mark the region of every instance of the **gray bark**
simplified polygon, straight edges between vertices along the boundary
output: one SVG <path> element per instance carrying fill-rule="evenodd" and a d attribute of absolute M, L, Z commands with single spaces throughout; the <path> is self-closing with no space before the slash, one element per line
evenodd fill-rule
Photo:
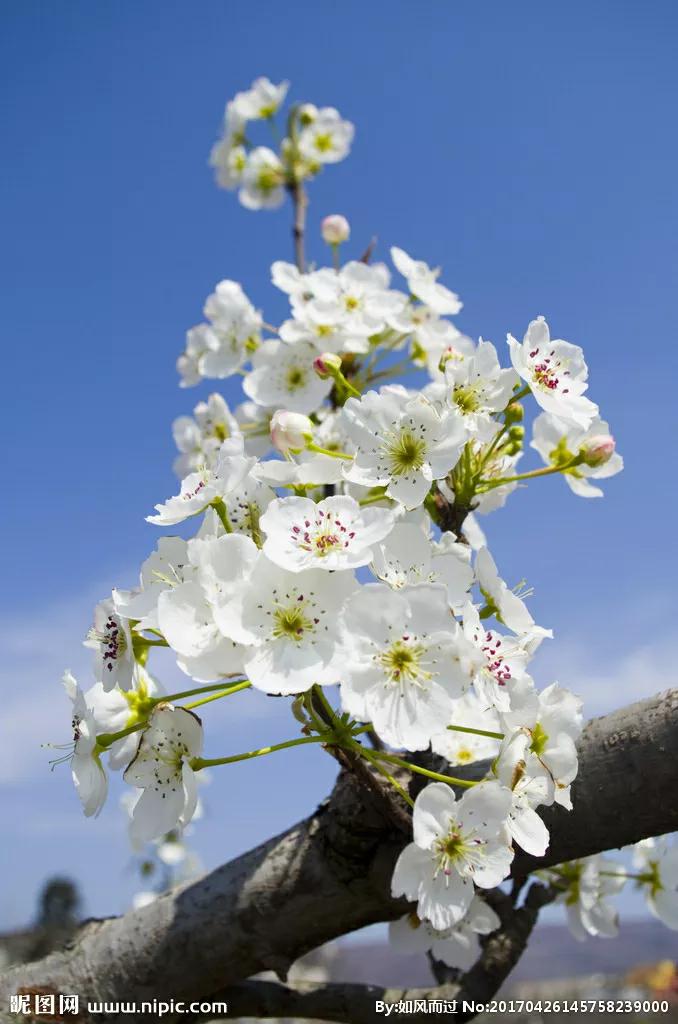
<path fill-rule="evenodd" d="M 402 913 L 405 905 L 390 898 L 390 878 L 394 862 L 406 839 L 376 791 L 353 773 L 343 771 L 329 799 L 316 812 L 284 833 L 199 879 L 124 917 L 86 923 L 66 948 L 40 961 L 9 970 L 0 979 L 0 1008 L 7 1007 L 10 994 L 37 987 L 58 993 L 78 993 L 83 1001 L 208 999 L 265 969 L 274 969 L 283 980 L 288 967 L 302 954 L 331 939 L 374 922 L 391 920 Z M 546 808 L 543 815 L 551 832 L 551 845 L 544 859 L 516 856 L 514 876 L 522 877 L 530 870 L 625 845 L 646 837 L 678 830 L 678 719 L 678 691 L 670 691 L 588 723 L 579 744 L 580 771 L 573 789 L 574 811 Z M 168 1015 L 165 1021 L 182 1019 Z"/>

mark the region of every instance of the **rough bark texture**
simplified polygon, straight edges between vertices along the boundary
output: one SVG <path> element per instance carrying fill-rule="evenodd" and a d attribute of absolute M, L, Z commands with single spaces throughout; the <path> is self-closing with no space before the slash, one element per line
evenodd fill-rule
<path fill-rule="evenodd" d="M 274 969 L 282 979 L 295 958 L 329 940 L 373 922 L 391 920 L 403 912 L 403 904 L 390 899 L 389 886 L 394 861 L 406 839 L 383 808 L 378 793 L 354 775 L 343 772 L 331 796 L 313 815 L 278 837 L 146 907 L 120 918 L 86 923 L 66 948 L 40 961 L 7 971 L 0 979 L 0 1008 L 6 1008 L 11 993 L 36 987 L 60 993 L 78 993 L 82 1000 L 208 999 L 264 969 Z M 580 772 L 573 791 L 574 811 L 549 808 L 543 812 L 551 833 L 551 849 L 539 861 L 521 854 L 516 858 L 514 874 L 520 877 L 532 869 L 628 844 L 641 838 L 678 830 L 677 768 L 678 734 L 678 691 L 671 691 L 588 723 L 579 744 Z M 487 988 L 491 979 L 485 978 L 478 986 Z"/>

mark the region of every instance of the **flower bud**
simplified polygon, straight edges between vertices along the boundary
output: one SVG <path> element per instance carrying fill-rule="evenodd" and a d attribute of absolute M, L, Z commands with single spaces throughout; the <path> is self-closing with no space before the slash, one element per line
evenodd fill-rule
<path fill-rule="evenodd" d="M 348 220 L 342 215 L 336 214 L 327 216 L 321 222 L 321 232 L 323 240 L 330 245 L 338 245 L 348 240 L 350 233 L 350 226 Z"/>
<path fill-rule="evenodd" d="M 524 415 L 524 410 L 522 405 L 518 402 L 511 402 L 506 409 L 504 415 L 505 424 L 508 426 L 512 424 L 522 422 Z"/>
<path fill-rule="evenodd" d="M 440 372 L 444 372 L 447 365 L 451 360 L 458 361 L 462 358 L 461 353 L 451 345 L 448 345 L 443 351 L 439 359 L 438 368 Z"/>
<path fill-rule="evenodd" d="M 315 372 L 321 380 L 327 380 L 328 378 L 337 376 L 341 371 L 342 361 L 340 357 L 333 353 L 324 353 L 314 359 L 313 366 Z"/>
<path fill-rule="evenodd" d="M 510 440 L 515 441 L 522 441 L 524 437 L 525 433 L 525 428 L 521 425 L 515 425 L 510 427 L 508 434 Z"/>
<path fill-rule="evenodd" d="M 615 443 L 614 438 L 610 435 L 601 434 L 589 438 L 581 447 L 579 453 L 584 464 L 590 467 L 595 468 L 603 465 L 608 462 L 614 453 L 615 449 Z"/>
<path fill-rule="evenodd" d="M 303 126 L 307 126 L 311 124 L 316 120 L 318 113 L 318 109 L 313 103 L 304 103 L 299 107 L 298 114 L 300 122 Z"/>
<path fill-rule="evenodd" d="M 270 429 L 271 439 L 274 447 L 283 454 L 297 453 L 304 450 L 313 437 L 313 425 L 309 417 L 303 414 L 278 409 L 273 415 L 270 422 Z"/>

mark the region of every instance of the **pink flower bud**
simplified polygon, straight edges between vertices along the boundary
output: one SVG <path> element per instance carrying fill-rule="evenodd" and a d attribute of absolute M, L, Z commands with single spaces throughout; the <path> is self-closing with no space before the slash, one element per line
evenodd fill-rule
<path fill-rule="evenodd" d="M 310 419 L 305 415 L 285 410 L 277 410 L 273 415 L 270 422 L 270 429 L 271 439 L 274 447 L 283 454 L 296 453 L 304 450 L 313 436 L 313 425 Z"/>
<path fill-rule="evenodd" d="M 316 374 L 323 380 L 333 377 L 341 370 L 342 361 L 338 355 L 331 353 L 324 353 L 314 359 L 313 367 Z"/>
<path fill-rule="evenodd" d="M 615 443 L 614 438 L 610 435 L 595 435 L 585 441 L 580 450 L 584 464 L 590 467 L 595 468 L 603 465 L 609 461 L 615 451 Z"/>
<path fill-rule="evenodd" d="M 321 224 L 321 231 L 323 240 L 330 245 L 337 245 L 347 241 L 350 235 L 350 226 L 348 220 L 342 215 L 335 214 L 325 217 Z"/>

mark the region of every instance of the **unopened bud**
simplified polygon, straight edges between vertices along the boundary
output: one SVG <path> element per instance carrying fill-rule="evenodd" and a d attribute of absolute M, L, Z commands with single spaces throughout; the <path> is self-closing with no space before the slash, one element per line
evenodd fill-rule
<path fill-rule="evenodd" d="M 524 437 L 525 433 L 525 428 L 520 425 L 515 425 L 509 428 L 508 434 L 509 438 L 513 441 L 522 441 Z"/>
<path fill-rule="evenodd" d="M 314 371 L 321 380 L 325 380 L 336 377 L 341 371 L 342 361 L 340 357 L 333 353 L 323 353 L 314 360 L 313 365 Z"/>
<path fill-rule="evenodd" d="M 326 216 L 321 223 L 321 232 L 323 240 L 330 245 L 338 245 L 348 240 L 350 233 L 350 226 L 348 221 L 343 215 L 335 214 Z"/>
<path fill-rule="evenodd" d="M 512 424 L 522 422 L 524 415 L 524 410 L 522 405 L 518 402 L 511 402 L 507 407 L 504 414 L 504 420 L 506 425 L 509 426 Z"/>
<path fill-rule="evenodd" d="M 318 113 L 318 109 L 314 104 L 308 103 L 304 103 L 299 107 L 298 114 L 301 125 L 307 126 L 311 124 L 316 120 Z"/>
<path fill-rule="evenodd" d="M 270 432 L 272 442 L 275 448 L 283 454 L 297 453 L 304 450 L 313 437 L 313 424 L 307 415 L 285 410 L 277 410 L 273 415 L 270 422 Z"/>
<path fill-rule="evenodd" d="M 615 451 L 615 443 L 614 438 L 610 435 L 595 435 L 587 440 L 581 447 L 579 453 L 584 464 L 590 467 L 595 468 L 603 465 L 609 461 Z"/>
<path fill-rule="evenodd" d="M 442 353 L 439 360 L 438 366 L 439 372 L 445 372 L 447 364 L 451 361 L 458 361 L 463 358 L 460 352 L 452 346 L 448 346 Z"/>

